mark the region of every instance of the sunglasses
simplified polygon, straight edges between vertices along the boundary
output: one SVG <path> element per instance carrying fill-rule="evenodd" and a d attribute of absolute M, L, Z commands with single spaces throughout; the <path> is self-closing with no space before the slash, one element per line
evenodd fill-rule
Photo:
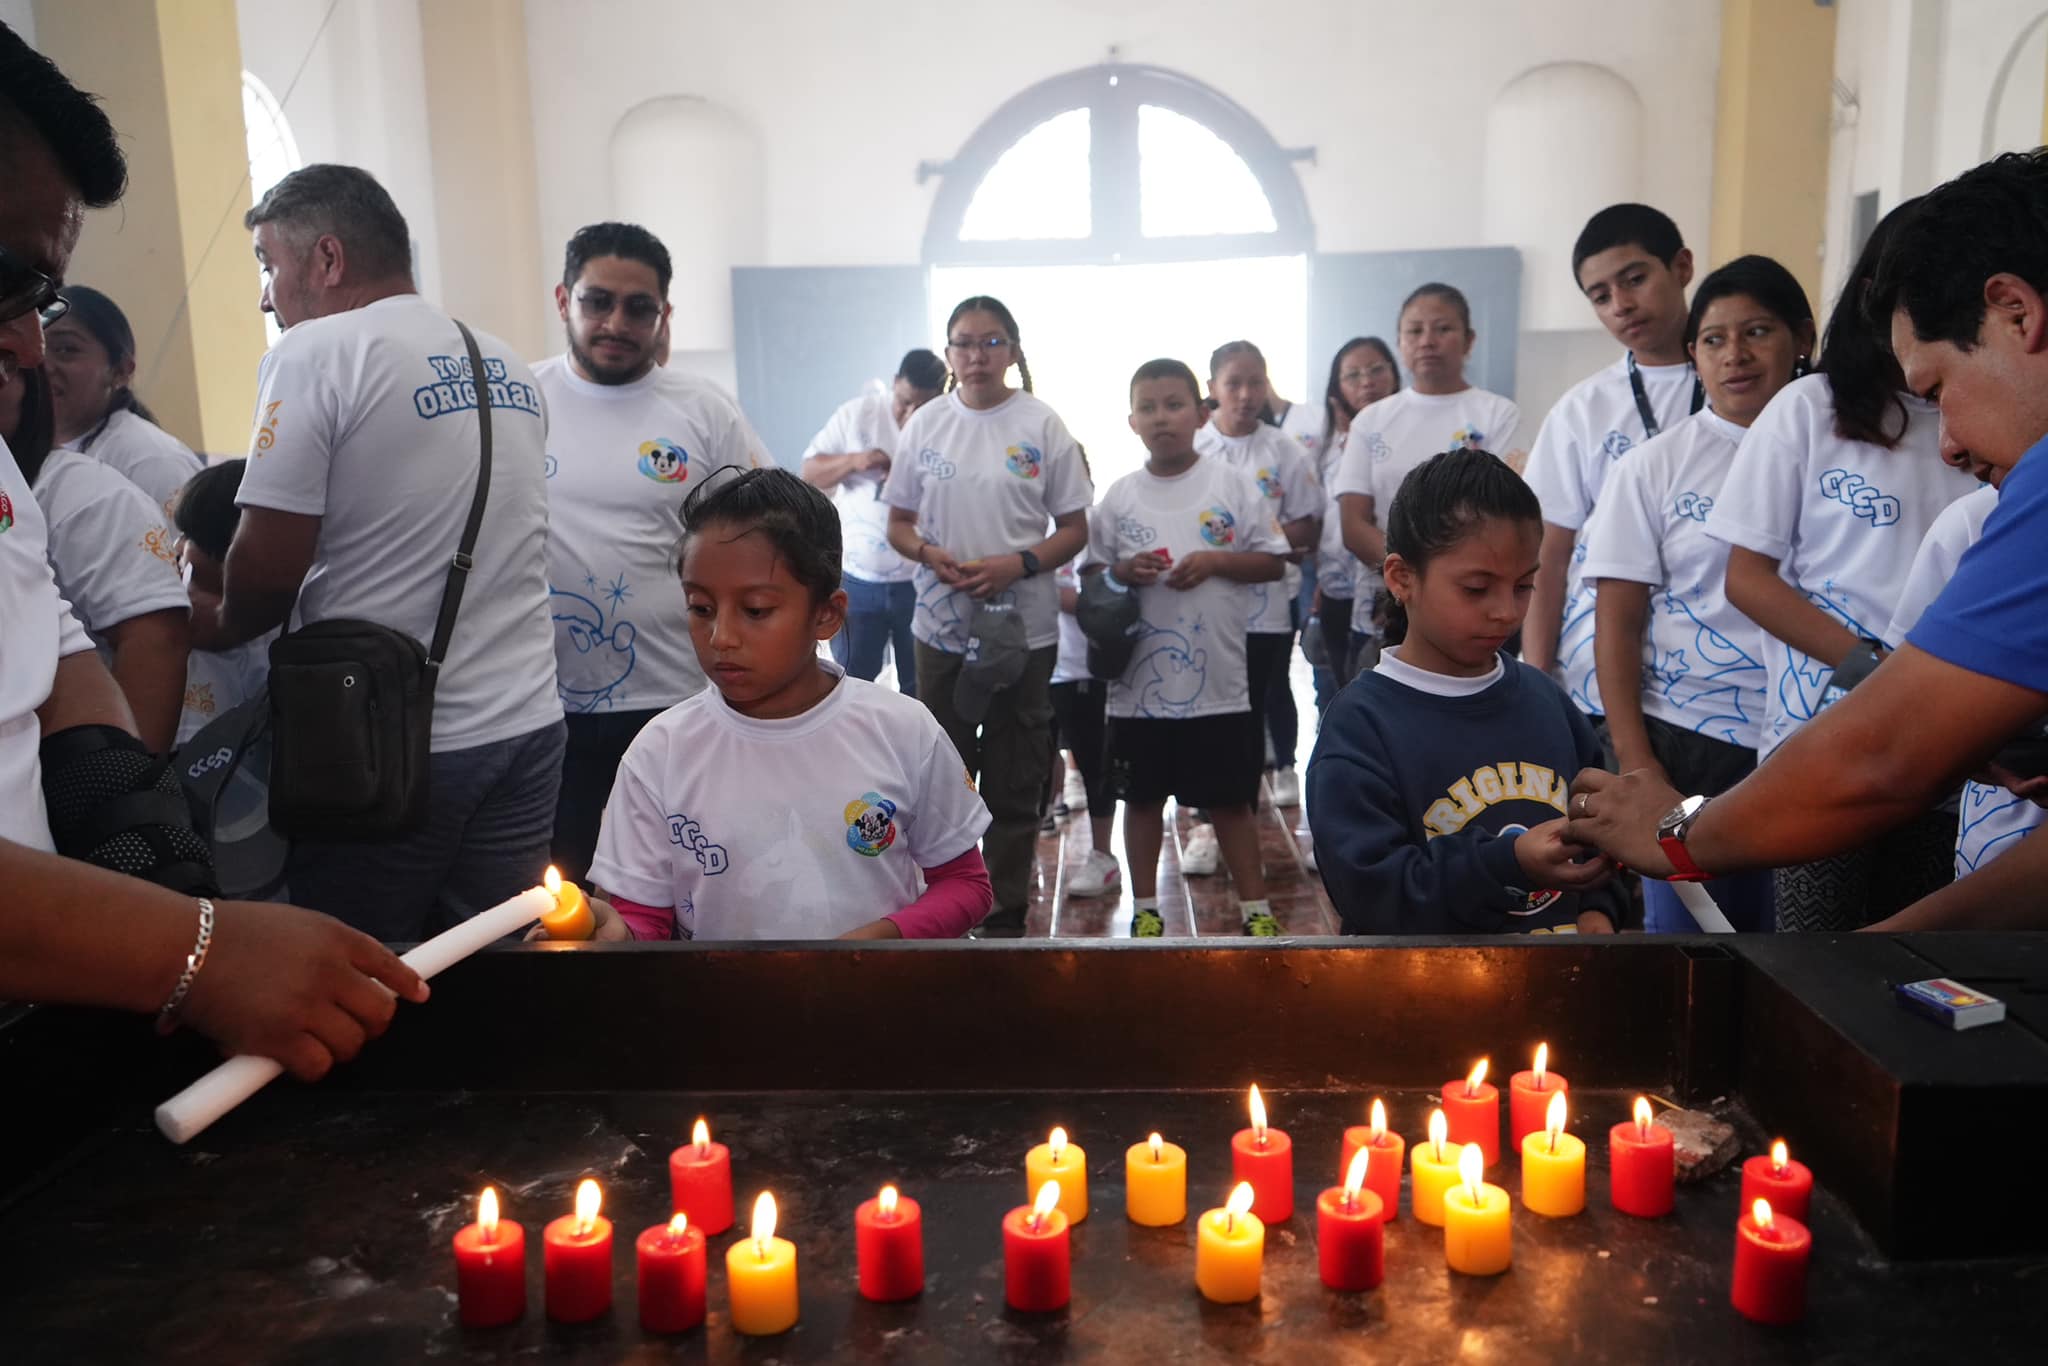
<path fill-rule="evenodd" d="M 47 327 L 65 315 L 70 304 L 60 296 L 58 283 L 0 245 L 0 323 L 9 322 L 32 310 L 39 313 L 42 324 Z"/>
<path fill-rule="evenodd" d="M 616 307 L 622 307 L 627 321 L 634 326 L 648 326 L 660 320 L 662 301 L 649 294 L 635 293 L 619 299 L 609 290 L 592 288 L 578 292 L 575 297 L 580 311 L 585 318 L 592 321 L 601 321 L 610 316 Z"/>

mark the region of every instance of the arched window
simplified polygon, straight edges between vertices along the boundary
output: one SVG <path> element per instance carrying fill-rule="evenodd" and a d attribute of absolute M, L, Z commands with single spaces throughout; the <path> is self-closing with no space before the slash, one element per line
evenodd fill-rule
<path fill-rule="evenodd" d="M 303 164 L 298 147 L 280 104 L 261 80 L 245 70 L 242 74 L 242 93 L 250 182 L 251 204 L 257 202 L 283 178 Z M 273 345 L 282 334 L 274 316 L 264 314 L 267 337 Z"/>

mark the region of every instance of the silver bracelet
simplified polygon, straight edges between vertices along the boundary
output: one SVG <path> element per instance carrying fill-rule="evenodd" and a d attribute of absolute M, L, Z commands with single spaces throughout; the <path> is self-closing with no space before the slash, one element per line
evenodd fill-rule
<path fill-rule="evenodd" d="M 185 966 L 171 995 L 159 1012 L 157 1018 L 160 1025 L 171 1023 L 184 1004 L 208 954 L 215 924 L 215 906 L 207 898 L 197 898 L 200 916 L 199 928 L 192 952 L 187 957 Z"/>

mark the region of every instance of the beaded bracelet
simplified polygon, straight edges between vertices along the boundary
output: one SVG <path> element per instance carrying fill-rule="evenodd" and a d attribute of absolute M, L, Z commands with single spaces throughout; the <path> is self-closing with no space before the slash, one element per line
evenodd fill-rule
<path fill-rule="evenodd" d="M 187 957 L 185 966 L 169 998 L 158 1013 L 157 1020 L 159 1026 L 168 1026 L 186 1001 L 195 980 L 207 957 L 215 924 L 215 906 L 207 898 L 197 898 L 200 915 L 199 927 L 193 950 Z"/>

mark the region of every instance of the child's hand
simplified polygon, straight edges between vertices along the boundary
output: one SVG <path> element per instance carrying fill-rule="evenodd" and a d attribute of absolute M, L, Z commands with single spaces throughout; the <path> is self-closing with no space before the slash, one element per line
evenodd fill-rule
<path fill-rule="evenodd" d="M 967 576 L 966 572 L 955 558 L 944 547 L 934 544 L 928 544 L 920 554 L 920 562 L 934 573 L 941 582 L 950 587 L 959 587 Z"/>
<path fill-rule="evenodd" d="M 596 896 L 589 896 L 588 901 L 593 913 L 594 926 L 588 942 L 630 942 L 635 938 L 623 919 L 609 902 Z M 526 941 L 546 940 L 550 937 L 542 925 L 536 923 L 524 937 Z"/>
<path fill-rule="evenodd" d="M 1115 566 L 1113 571 L 1119 581 L 1128 586 L 1141 587 L 1154 585 L 1171 565 L 1171 555 L 1163 550 L 1153 550 L 1135 555 Z"/>
<path fill-rule="evenodd" d="M 1578 915 L 1576 924 L 1579 934 L 1598 934 L 1611 935 L 1617 932 L 1612 920 L 1605 911 L 1587 910 Z"/>
<path fill-rule="evenodd" d="M 1196 552 L 1187 556 L 1174 565 L 1167 579 L 1167 586 L 1179 590 L 1192 589 L 1212 577 L 1216 566 L 1217 552 Z"/>
<path fill-rule="evenodd" d="M 902 937 L 900 929 L 892 919 L 883 917 L 838 936 L 841 940 L 875 940 L 898 939 Z"/>
<path fill-rule="evenodd" d="M 1022 577 L 1023 565 L 1020 557 L 1013 553 L 994 555 L 963 563 L 960 567 L 964 575 L 956 586 L 977 599 L 986 599 L 1006 589 Z"/>
<path fill-rule="evenodd" d="M 1603 884 L 1614 872 L 1613 862 L 1592 848 L 1565 839 L 1566 819 L 1558 818 L 1533 827 L 1516 838 L 1515 849 L 1517 860 L 1522 869 L 1538 888 L 1561 890 L 1587 890 Z"/>

